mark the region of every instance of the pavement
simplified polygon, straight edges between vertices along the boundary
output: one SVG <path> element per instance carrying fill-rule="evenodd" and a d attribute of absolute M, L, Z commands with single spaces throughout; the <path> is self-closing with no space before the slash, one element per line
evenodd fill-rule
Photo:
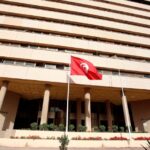
<path fill-rule="evenodd" d="M 145 150 L 142 148 L 68 148 L 68 150 L 121 150 L 119 149 L 124 150 Z M 0 145 L 0 150 L 59 150 L 59 148 L 35 148 L 27 147 L 21 148 L 23 147 L 19 148 L 21 147 L 1 147 Z"/>

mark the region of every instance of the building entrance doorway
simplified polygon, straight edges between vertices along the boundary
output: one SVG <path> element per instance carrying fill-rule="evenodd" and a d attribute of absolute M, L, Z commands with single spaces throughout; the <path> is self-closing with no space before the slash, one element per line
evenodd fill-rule
<path fill-rule="evenodd" d="M 15 123 L 15 124 L 14 128 L 17 129 L 26 129 L 30 128 L 30 124 L 34 122 L 37 122 L 38 110 L 39 105 L 39 101 L 37 100 L 30 100 L 30 101 L 28 100 L 20 99 L 20 101 L 18 109 L 16 118 Z"/>

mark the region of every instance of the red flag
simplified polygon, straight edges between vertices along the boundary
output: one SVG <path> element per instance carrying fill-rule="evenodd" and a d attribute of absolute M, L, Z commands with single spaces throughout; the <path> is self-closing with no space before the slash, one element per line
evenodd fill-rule
<path fill-rule="evenodd" d="M 97 70 L 94 65 L 90 62 L 84 59 L 79 58 L 77 57 L 71 56 L 71 75 L 85 75 L 88 79 L 93 80 L 102 80 L 102 74 L 99 74 Z"/>

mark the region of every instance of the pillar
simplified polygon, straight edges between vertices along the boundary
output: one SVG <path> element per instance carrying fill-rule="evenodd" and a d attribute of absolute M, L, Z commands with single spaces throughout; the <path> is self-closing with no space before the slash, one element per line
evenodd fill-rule
<path fill-rule="evenodd" d="M 91 89 L 87 88 L 85 90 L 84 100 L 85 98 L 85 126 L 87 127 L 87 131 L 90 132 L 91 130 L 91 97 L 90 90 Z"/>
<path fill-rule="evenodd" d="M 41 115 L 41 119 L 40 124 L 47 123 L 48 115 L 49 102 L 50 98 L 50 85 L 46 85 L 45 88 L 43 100 L 42 110 Z"/>
<path fill-rule="evenodd" d="M 3 126 L 4 126 L 7 113 L 2 112 L 2 108 L 6 94 L 6 93 L 8 86 L 8 81 L 3 81 L 2 84 L 0 91 L 0 123 L 1 121 L 0 126 L 0 130 L 3 130 Z"/>
<path fill-rule="evenodd" d="M 17 113 L 18 105 L 19 105 L 20 95 L 13 92 L 7 92 L 7 94 L 5 98 L 4 103 L 2 107 L 3 112 L 4 110 L 3 115 L 5 116 L 6 114 L 5 120 L 5 124 L 3 125 L 3 129 L 6 130 L 6 129 L 9 130 L 7 129 L 12 130 L 14 127 L 15 121 Z"/>
<path fill-rule="evenodd" d="M 125 95 L 124 94 L 123 92 L 122 97 L 122 105 L 124 114 L 125 124 L 127 128 L 128 126 L 128 130 L 130 130 L 131 126 L 131 124 L 129 112 L 127 101 L 127 99 Z"/>
<path fill-rule="evenodd" d="M 77 123 L 76 126 L 78 131 L 79 126 L 81 123 L 81 114 L 82 116 L 81 111 L 81 99 L 78 99 L 76 104 L 77 104 L 76 108 L 77 114 L 76 115 L 77 119 L 76 117 L 77 122 L 75 123 Z"/>
<path fill-rule="evenodd" d="M 3 81 L 0 91 L 0 112 L 2 109 L 2 107 L 6 93 L 8 86 L 8 81 Z"/>
<path fill-rule="evenodd" d="M 112 131 L 112 119 L 111 108 L 111 104 L 109 100 L 107 100 L 106 103 L 106 112 L 108 125 L 108 131 Z"/>

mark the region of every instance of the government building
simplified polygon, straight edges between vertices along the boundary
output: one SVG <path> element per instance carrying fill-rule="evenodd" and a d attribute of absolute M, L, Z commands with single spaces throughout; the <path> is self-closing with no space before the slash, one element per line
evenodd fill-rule
<path fill-rule="evenodd" d="M 35 122 L 39 125 L 45 123 L 49 124 L 53 123 L 58 126 L 60 124 L 66 124 L 67 114 L 67 92 L 69 89 L 68 112 L 68 125 L 73 124 L 77 132 L 79 125 L 86 126 L 86 131 L 92 131 L 102 125 L 106 127 L 106 130 L 111 131 L 113 126 L 126 127 L 135 132 L 150 132 L 150 8 L 149 1 L 119 0 L 1 0 L 0 3 L 0 130 L 25 129 L 29 129 L 31 123 Z M 68 74 L 70 70 L 71 55 L 91 62 L 102 76 L 102 80 L 90 80 L 85 76 L 74 75 L 70 77 L 70 86 L 68 90 Z"/>

